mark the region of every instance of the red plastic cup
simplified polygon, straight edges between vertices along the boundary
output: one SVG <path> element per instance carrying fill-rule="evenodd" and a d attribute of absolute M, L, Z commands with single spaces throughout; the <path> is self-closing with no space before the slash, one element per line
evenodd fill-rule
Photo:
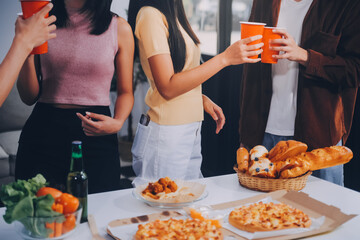
<path fill-rule="evenodd" d="M 29 0 L 20 0 L 21 2 L 22 11 L 23 15 L 23 18 L 26 19 L 30 17 L 39 11 L 50 2 L 52 1 L 50 0 L 43 0 L 39 1 Z M 48 52 L 48 43 L 46 42 L 41 45 L 37 47 L 36 47 L 32 50 L 31 54 L 43 54 Z M 45 17 L 47 18 L 49 16 L 48 13 Z"/>
<path fill-rule="evenodd" d="M 263 35 L 264 25 L 265 27 L 266 23 L 250 22 L 244 22 L 242 21 L 240 22 L 241 26 L 241 39 L 243 39 L 254 36 L 259 35 Z M 262 42 L 262 39 L 260 39 L 247 44 L 250 45 L 254 45 Z M 256 56 L 248 57 L 254 59 L 258 58 L 257 54 Z M 259 50 L 258 48 L 257 50 Z"/>
<path fill-rule="evenodd" d="M 270 50 L 269 48 L 270 46 L 269 41 L 272 40 L 277 39 L 281 39 L 282 37 L 280 34 L 276 33 L 273 32 L 274 29 L 278 29 L 280 28 L 272 27 L 266 27 L 264 28 L 263 39 L 264 44 L 263 49 L 263 51 L 261 55 L 261 62 L 264 63 L 276 64 L 278 61 L 279 60 L 272 57 L 274 55 L 278 55 L 279 53 L 279 51 Z M 281 46 L 278 44 L 272 44 L 272 46 Z"/>

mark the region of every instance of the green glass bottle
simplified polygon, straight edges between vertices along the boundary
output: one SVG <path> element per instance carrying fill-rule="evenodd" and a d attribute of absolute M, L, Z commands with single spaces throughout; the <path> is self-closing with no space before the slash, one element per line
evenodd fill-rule
<path fill-rule="evenodd" d="M 78 198 L 83 208 L 81 218 L 81 222 L 87 222 L 87 208 L 88 186 L 88 179 L 87 175 L 84 170 L 83 164 L 82 149 L 82 141 L 72 141 L 72 155 L 71 160 L 70 171 L 67 177 L 67 192 Z"/>

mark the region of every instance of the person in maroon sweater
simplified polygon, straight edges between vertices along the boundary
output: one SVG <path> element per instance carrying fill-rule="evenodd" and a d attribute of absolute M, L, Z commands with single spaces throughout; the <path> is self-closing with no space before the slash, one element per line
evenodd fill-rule
<path fill-rule="evenodd" d="M 348 0 L 340 1 L 332 0 L 305 0 L 254 0 L 250 21 L 263 22 L 270 26 L 280 26 L 278 22 L 284 23 L 285 27 L 293 21 L 300 21 L 299 25 L 300 35 L 298 40 L 288 33 L 293 29 L 281 30 L 277 31 L 283 35 L 283 39 L 271 42 L 281 44 L 281 47 L 273 47 L 273 49 L 283 51 L 275 57 L 279 59 L 279 63 L 274 65 L 261 63 L 244 65 L 243 80 L 241 86 L 239 133 L 241 145 L 250 148 L 258 144 L 264 144 L 269 150 L 280 140 L 293 139 L 304 142 L 309 146 L 309 150 L 328 146 L 345 144 L 351 128 L 360 76 L 360 34 L 359 30 L 360 20 L 360 1 Z M 326 169 L 315 173 L 315 175 L 343 186 L 343 165 L 333 168 Z M 296 74 L 293 78 L 279 83 L 276 79 L 288 70 L 282 72 L 276 69 L 278 64 L 285 63 L 296 68 Z M 280 89 L 291 81 L 294 85 L 288 93 L 289 98 L 285 101 L 276 101 L 275 97 L 285 93 Z M 310 3 L 302 19 L 298 14 L 288 14 L 283 8 L 291 9 L 297 7 L 301 8 L 306 3 Z M 285 125 L 294 126 L 283 134 L 277 134 L 275 125 L 285 119 Z M 290 101 L 293 103 L 289 110 L 281 107 Z M 285 116 L 283 120 L 280 116 Z"/>

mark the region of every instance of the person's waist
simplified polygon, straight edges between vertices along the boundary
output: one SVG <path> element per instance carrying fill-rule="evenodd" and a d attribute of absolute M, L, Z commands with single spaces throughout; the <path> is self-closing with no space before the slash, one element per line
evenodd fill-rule
<path fill-rule="evenodd" d="M 58 104 L 54 103 L 52 104 L 50 103 L 48 104 L 56 108 L 65 109 L 88 109 L 92 107 L 90 106 L 79 105 L 73 104 Z"/>
<path fill-rule="evenodd" d="M 148 114 L 153 122 L 154 122 L 161 125 L 180 125 L 187 124 L 195 122 L 203 121 L 204 119 L 203 107 L 202 106 L 181 109 L 171 108 L 150 108 L 148 112 Z"/>
<path fill-rule="evenodd" d="M 90 108 L 96 106 L 103 106 L 107 107 L 110 105 L 110 101 L 109 97 L 89 97 L 85 96 L 79 97 L 74 97 L 58 96 L 60 97 L 52 96 L 44 96 L 44 95 L 39 98 L 38 102 L 48 104 L 54 107 L 64 109 L 85 109 Z"/>
<path fill-rule="evenodd" d="M 48 103 L 39 101 L 36 105 L 36 108 L 40 110 L 44 110 L 48 112 L 52 112 L 64 114 L 73 114 L 78 112 L 83 113 L 85 113 L 85 111 L 97 113 L 102 114 L 107 114 L 110 110 L 109 106 L 93 105 L 82 105 L 70 104 L 66 104 Z"/>

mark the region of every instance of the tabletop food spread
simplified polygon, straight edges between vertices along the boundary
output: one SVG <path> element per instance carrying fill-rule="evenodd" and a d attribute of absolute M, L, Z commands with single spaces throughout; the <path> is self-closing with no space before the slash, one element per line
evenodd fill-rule
<path fill-rule="evenodd" d="M 345 163 L 351 160 L 352 156 L 351 150 L 345 147 L 334 146 L 318 149 L 308 152 L 306 144 L 291 140 L 279 142 L 274 148 L 269 151 L 263 146 L 256 146 L 249 151 L 244 148 L 239 148 L 237 152 L 237 162 L 234 168 L 237 172 L 238 180 L 231 175 L 233 182 L 239 180 L 238 188 L 252 193 L 246 197 L 222 197 L 212 190 L 206 179 L 197 181 L 186 181 L 164 177 L 132 189 L 132 195 L 126 199 L 138 199 L 132 203 L 150 210 L 154 213 L 147 212 L 142 215 L 135 209 L 129 207 L 127 215 L 133 210 L 133 216 L 125 219 L 120 216 L 114 217 L 101 225 L 107 233 L 107 239 L 234 239 L 259 239 L 263 238 L 272 239 L 292 239 L 312 236 L 333 231 L 341 225 L 346 223 L 354 218 L 358 219 L 357 215 L 344 213 L 339 209 L 312 198 L 308 194 L 298 191 L 304 188 L 312 171 Z M 23 229 L 32 230 L 29 234 L 24 234 L 24 230 L 20 231 L 20 237 L 30 239 L 90 239 L 82 232 L 87 224 L 79 224 L 76 212 L 77 208 L 67 211 L 57 211 L 56 205 L 61 205 L 61 194 L 65 198 L 65 193 L 59 193 L 43 190 L 44 182 L 32 189 L 31 201 L 35 203 L 41 198 L 48 199 L 46 204 L 47 214 L 51 219 L 36 225 L 29 225 L 20 217 L 10 220 L 14 205 L 7 203 L 2 210 L 6 222 L 18 221 Z M 110 194 L 115 197 L 117 192 L 129 194 L 129 190 L 122 190 L 112 192 L 92 195 L 93 199 Z M 64 230 L 65 223 L 71 216 L 75 217 L 75 221 L 70 230 Z M 11 234 L 11 225 L 5 226 L 5 222 L 1 222 L 0 229 L 5 229 L 5 233 Z M 221 199 L 223 203 L 213 204 L 202 204 L 206 201 L 211 202 L 212 198 Z M 289 181 L 299 182 L 300 178 L 303 184 L 299 187 L 294 184 L 288 184 Z M 222 190 L 226 196 L 227 186 L 223 184 Z M 34 228 L 42 230 L 41 235 L 36 234 Z M 246 178 L 256 184 L 245 182 L 241 178 Z M 268 188 L 263 188 L 256 185 L 265 183 Z M 60 223 L 62 227 L 61 233 L 56 228 Z M 65 233 L 76 230 L 76 234 L 70 235 Z M 96 211 L 95 207 L 92 211 L 91 204 L 88 212 Z M 98 206 L 99 200 L 92 204 Z M 66 210 L 66 205 L 62 205 Z"/>

